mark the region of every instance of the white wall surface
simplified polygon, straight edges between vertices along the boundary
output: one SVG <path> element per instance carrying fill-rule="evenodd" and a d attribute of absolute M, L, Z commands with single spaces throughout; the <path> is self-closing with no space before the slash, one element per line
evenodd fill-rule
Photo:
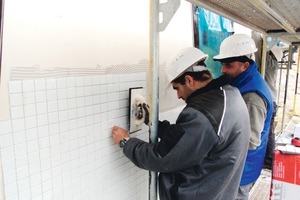
<path fill-rule="evenodd" d="M 146 72 L 127 74 L 101 74 L 87 75 L 78 71 L 76 76 L 67 73 L 62 77 L 35 77 L 32 72 L 29 79 L 12 79 L 13 69 L 24 70 L 24 74 L 32 70 L 50 70 L 54 73 L 57 68 L 109 69 L 113 66 L 124 66 L 134 70 L 141 61 L 149 60 L 149 1 L 132 0 L 128 1 L 118 0 L 114 1 L 92 0 L 81 1 L 77 0 L 10 0 L 5 2 L 0 94 L 0 162 L 2 179 L 0 179 L 0 199 L 10 200 L 65 199 L 107 199 L 111 200 L 130 199 L 148 199 L 148 171 L 138 169 L 125 157 L 117 145 L 113 144 L 111 136 L 111 129 L 113 125 L 127 126 L 128 87 L 147 87 Z M 159 34 L 159 62 L 163 66 L 171 54 L 181 48 L 193 45 L 192 32 L 191 5 L 183 0 L 181 6 L 165 31 Z M 161 67 L 160 72 L 160 106 L 176 105 L 178 101 L 175 93 L 171 91 L 164 92 L 164 71 Z M 133 135 L 147 141 L 149 131 L 145 126 L 142 130 Z M 176 114 L 172 111 L 172 119 L 167 112 L 161 114 L 162 119 L 169 119 L 174 122 Z"/>
<path fill-rule="evenodd" d="M 150 5 L 149 1 L 131 0 L 132 1 L 114 0 L 116 1 L 92 0 L 81 1 L 77 0 L 29 0 L 25 1 L 21 0 L 10 0 L 5 2 L 4 15 L 3 50 L 0 91 L 0 119 L 4 120 L 9 119 L 8 91 L 7 86 L 10 76 L 11 69 L 15 67 L 28 67 L 49 68 L 61 67 L 72 68 L 76 67 L 87 68 L 93 68 L 100 67 L 105 68 L 109 66 L 123 64 L 132 65 L 149 58 L 149 15 Z M 177 49 L 188 46 L 192 46 L 192 35 L 191 4 L 185 1 L 181 1 L 181 6 L 164 32 L 160 33 L 160 59 L 162 64 Z"/>

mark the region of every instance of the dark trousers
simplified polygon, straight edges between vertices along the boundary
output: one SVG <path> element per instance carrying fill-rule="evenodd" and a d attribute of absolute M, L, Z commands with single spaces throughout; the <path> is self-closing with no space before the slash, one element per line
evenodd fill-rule
<path fill-rule="evenodd" d="M 264 163 L 264 168 L 271 169 L 272 169 L 273 160 L 275 147 L 275 130 L 274 121 L 277 111 L 277 106 L 275 102 L 273 102 L 273 108 L 274 106 L 271 122 L 268 138 L 268 141 L 266 153 Z"/>

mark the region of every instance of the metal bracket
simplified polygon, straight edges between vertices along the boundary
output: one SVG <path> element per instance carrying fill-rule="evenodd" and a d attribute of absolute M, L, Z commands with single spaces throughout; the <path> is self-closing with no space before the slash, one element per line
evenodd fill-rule
<path fill-rule="evenodd" d="M 169 0 L 165 3 L 159 4 L 159 12 L 162 13 L 163 17 L 161 24 L 160 22 L 159 25 L 159 31 L 164 31 L 164 30 L 167 26 L 171 20 L 178 9 L 180 5 L 180 0 Z"/>

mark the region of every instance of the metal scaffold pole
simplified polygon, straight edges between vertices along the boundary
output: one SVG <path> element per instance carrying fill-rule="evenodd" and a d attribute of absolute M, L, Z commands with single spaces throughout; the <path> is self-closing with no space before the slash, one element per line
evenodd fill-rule
<path fill-rule="evenodd" d="M 288 63 L 286 75 L 286 79 L 285 88 L 284 99 L 283 110 L 282 119 L 281 130 L 282 132 L 284 128 L 285 118 L 286 101 L 287 97 L 288 83 L 289 76 L 289 72 L 291 68 L 292 64 L 292 45 L 289 45 L 289 48 Z"/>
<path fill-rule="evenodd" d="M 156 143 L 158 139 L 157 137 L 158 117 L 158 85 L 159 81 L 158 77 L 159 55 L 159 33 L 158 29 L 159 19 L 159 1 L 150 0 L 150 44 L 149 75 L 151 81 L 149 91 L 150 104 L 151 110 L 152 124 L 150 130 L 150 143 Z M 149 200 L 157 200 L 157 173 L 149 170 Z"/>
<path fill-rule="evenodd" d="M 158 128 L 158 124 L 159 106 L 158 104 L 159 100 L 159 32 L 164 30 L 167 26 L 177 10 L 180 5 L 180 0 L 170 0 L 165 3 L 159 4 L 159 1 L 154 0 L 150 0 L 150 39 L 149 41 L 150 45 L 149 73 L 151 82 L 149 85 L 149 95 L 151 110 L 150 109 L 151 114 L 152 124 L 150 128 L 150 142 L 155 144 L 158 140 L 157 132 Z M 150 171 L 149 174 L 149 200 L 157 200 L 158 195 L 157 194 L 157 173 Z M 163 18 L 160 24 L 159 15 L 161 13 L 163 13 Z"/>

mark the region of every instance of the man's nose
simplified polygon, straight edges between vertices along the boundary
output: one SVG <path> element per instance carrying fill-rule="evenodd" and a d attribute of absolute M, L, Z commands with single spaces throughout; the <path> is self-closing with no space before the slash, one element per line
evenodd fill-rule
<path fill-rule="evenodd" d="M 181 95 L 177 92 L 177 95 L 178 99 L 181 99 Z"/>
<path fill-rule="evenodd" d="M 226 69 L 224 66 L 222 66 L 221 71 L 222 73 L 226 73 L 227 70 Z"/>

